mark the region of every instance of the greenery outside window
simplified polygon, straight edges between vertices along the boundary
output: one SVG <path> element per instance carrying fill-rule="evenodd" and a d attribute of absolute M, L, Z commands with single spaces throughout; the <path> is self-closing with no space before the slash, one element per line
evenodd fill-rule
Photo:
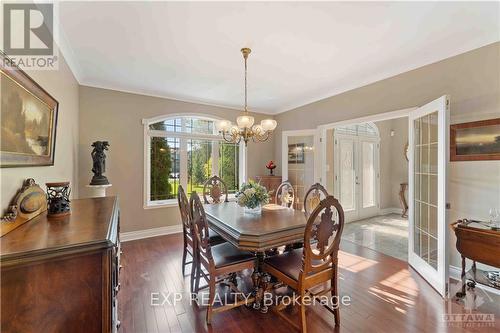
<path fill-rule="evenodd" d="M 170 117 L 144 120 L 145 134 L 145 207 L 154 207 L 175 204 L 179 184 L 183 186 L 189 196 L 194 191 L 201 193 L 205 180 L 214 175 L 219 175 L 227 185 L 230 194 L 236 193 L 242 180 L 245 179 L 244 145 L 227 143 L 215 132 L 214 119 L 195 116 L 174 116 Z"/>

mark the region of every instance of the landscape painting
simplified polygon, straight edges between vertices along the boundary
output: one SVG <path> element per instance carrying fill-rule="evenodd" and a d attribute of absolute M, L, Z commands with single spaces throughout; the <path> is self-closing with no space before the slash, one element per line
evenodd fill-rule
<path fill-rule="evenodd" d="M 288 145 L 288 163 L 291 164 L 303 164 L 304 162 L 304 143 L 299 143 L 295 144 L 292 144 Z"/>
<path fill-rule="evenodd" d="M 0 135 L 1 167 L 53 165 L 54 161 L 55 137 L 58 104 L 55 100 L 20 69 L 5 66 L 6 61 L 2 61 L 0 81 L 1 100 L 0 107 L 1 124 Z"/>
<path fill-rule="evenodd" d="M 451 157 L 451 161 L 483 160 L 500 160 L 500 118 L 496 119 L 460 124 L 451 126 Z"/>

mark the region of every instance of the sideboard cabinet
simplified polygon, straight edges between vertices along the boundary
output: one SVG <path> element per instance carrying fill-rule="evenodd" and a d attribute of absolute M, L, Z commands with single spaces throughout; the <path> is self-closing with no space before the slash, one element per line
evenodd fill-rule
<path fill-rule="evenodd" d="M 282 177 L 280 176 L 268 175 L 258 175 L 260 176 L 255 176 L 255 181 L 266 187 L 267 190 L 271 192 L 270 204 L 271 203 L 276 203 L 275 200 L 276 191 L 282 181 Z"/>
<path fill-rule="evenodd" d="M 116 297 L 119 290 L 120 250 L 119 229 L 119 212 L 118 199 L 113 197 L 71 200 L 71 214 L 57 219 L 47 218 L 46 212 L 3 236 L 0 241 L 1 245 L 1 324 L 2 332 L 74 332 L 116 332 L 119 326 Z"/>

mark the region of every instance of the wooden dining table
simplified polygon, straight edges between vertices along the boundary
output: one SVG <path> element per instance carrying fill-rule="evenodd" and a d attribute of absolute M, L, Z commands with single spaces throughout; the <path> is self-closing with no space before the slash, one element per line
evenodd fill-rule
<path fill-rule="evenodd" d="M 246 250 L 258 252 L 263 252 L 270 249 L 289 244 L 303 241 L 306 222 L 304 212 L 273 204 L 265 205 L 260 213 L 249 212 L 245 208 L 241 207 L 235 202 L 227 202 L 219 204 L 213 205 L 208 204 L 204 206 L 205 211 L 210 228 L 214 230 L 230 243 L 242 250 Z"/>
<path fill-rule="evenodd" d="M 254 308 L 259 309 L 263 312 L 267 312 L 267 308 L 261 304 L 263 294 L 267 289 L 271 277 L 262 271 L 262 265 L 267 251 L 278 247 L 303 241 L 307 221 L 304 212 L 273 204 L 263 206 L 261 212 L 257 213 L 251 212 L 240 206 L 235 202 L 226 202 L 220 204 L 204 205 L 205 211 L 209 226 L 226 240 L 239 249 L 255 252 L 256 256 L 256 266 L 252 276 L 255 289 L 255 299 Z"/>

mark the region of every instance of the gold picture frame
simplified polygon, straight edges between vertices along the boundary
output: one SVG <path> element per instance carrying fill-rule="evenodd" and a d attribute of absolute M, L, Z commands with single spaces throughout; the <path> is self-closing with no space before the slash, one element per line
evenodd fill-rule
<path fill-rule="evenodd" d="M 58 108 L 59 103 L 29 76 L 24 71 L 17 67 L 12 62 L 4 53 L 0 52 L 0 82 L 1 96 L 0 115 L 2 120 L 1 124 L 0 167 L 4 168 L 11 167 L 44 166 L 50 166 L 54 164 Z"/>
<path fill-rule="evenodd" d="M 500 118 L 485 120 L 452 125 L 450 125 L 450 161 L 467 161 L 490 160 L 500 160 Z"/>

